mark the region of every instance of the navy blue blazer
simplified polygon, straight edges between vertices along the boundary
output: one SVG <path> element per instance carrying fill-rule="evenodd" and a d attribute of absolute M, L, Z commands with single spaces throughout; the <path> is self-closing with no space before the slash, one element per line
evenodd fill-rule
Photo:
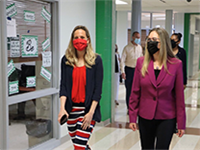
<path fill-rule="evenodd" d="M 98 104 L 95 111 L 93 116 L 93 120 L 99 122 L 101 121 L 101 117 L 99 101 L 100 101 L 102 92 L 103 70 L 102 60 L 100 56 L 98 54 L 95 61 L 95 65 L 94 65 L 90 68 L 86 68 L 86 90 L 85 107 L 85 111 L 86 113 L 89 112 L 93 100 L 94 100 L 98 102 Z M 69 65 L 66 65 L 66 61 L 67 61 L 65 54 L 62 58 L 61 63 L 61 72 L 60 91 L 59 96 L 66 96 L 67 98 L 65 105 L 65 110 L 66 108 L 67 113 L 70 113 L 72 109 L 72 101 L 71 97 L 72 89 L 72 83 L 73 85 L 72 77 L 73 67 Z"/>
<path fill-rule="evenodd" d="M 179 46 L 178 47 L 178 53 L 176 55 L 182 62 L 183 66 L 182 64 L 183 70 L 183 80 L 185 86 L 187 83 L 187 70 L 186 57 L 186 53 L 185 49 L 184 49 Z"/>

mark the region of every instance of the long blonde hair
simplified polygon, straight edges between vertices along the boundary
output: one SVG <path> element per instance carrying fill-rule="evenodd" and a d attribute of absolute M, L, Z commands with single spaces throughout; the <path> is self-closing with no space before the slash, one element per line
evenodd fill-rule
<path fill-rule="evenodd" d="M 89 41 L 88 46 L 87 44 L 85 55 L 84 54 L 85 65 L 86 67 L 91 68 L 91 66 L 95 65 L 95 60 L 97 56 L 96 52 L 95 54 L 94 52 L 91 44 L 91 40 L 90 35 L 88 29 L 84 26 L 78 25 L 80 26 L 76 26 L 71 34 L 71 38 L 67 49 L 65 53 L 65 55 L 67 59 L 66 65 L 70 65 L 74 67 L 77 63 L 78 62 L 77 51 L 74 47 L 73 45 L 74 33 L 76 30 L 80 29 L 84 30 Z"/>
<path fill-rule="evenodd" d="M 150 34 L 150 33 L 154 31 L 158 34 L 160 40 L 160 44 L 159 57 L 162 65 L 163 63 L 164 67 L 164 68 L 168 73 L 167 65 L 167 61 L 169 61 L 171 63 L 169 59 L 172 58 L 176 57 L 175 56 L 173 53 L 171 45 L 171 42 L 168 34 L 166 30 L 162 28 L 153 28 L 149 33 L 148 38 Z M 152 58 L 152 57 L 149 53 L 147 47 L 147 42 L 146 40 L 145 53 L 143 64 L 141 71 L 143 78 L 148 71 L 148 67 L 150 62 Z"/>

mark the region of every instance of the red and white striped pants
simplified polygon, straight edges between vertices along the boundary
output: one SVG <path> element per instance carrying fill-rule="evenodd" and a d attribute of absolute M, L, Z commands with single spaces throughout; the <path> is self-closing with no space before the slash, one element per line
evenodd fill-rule
<path fill-rule="evenodd" d="M 83 130 L 81 126 L 82 124 L 82 120 L 85 114 L 85 108 L 83 103 L 78 104 L 74 103 L 76 104 L 73 104 L 72 110 L 69 115 L 68 122 L 67 120 L 69 134 L 71 137 L 71 141 L 72 139 L 73 145 L 75 150 L 83 150 L 87 149 L 87 143 L 89 139 L 95 125 L 95 121 L 92 120 L 90 126 L 90 128 L 88 128 L 85 130 Z"/>

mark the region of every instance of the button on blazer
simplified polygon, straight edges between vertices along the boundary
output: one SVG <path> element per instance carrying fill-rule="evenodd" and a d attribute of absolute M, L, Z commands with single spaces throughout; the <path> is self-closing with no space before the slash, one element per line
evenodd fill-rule
<path fill-rule="evenodd" d="M 171 119 L 176 118 L 178 126 L 178 129 L 185 129 L 186 123 L 185 105 L 184 100 L 183 74 L 182 69 L 182 63 L 179 59 L 175 58 L 170 58 L 167 62 L 167 67 L 168 71 L 165 70 L 163 66 L 156 80 L 154 71 L 153 60 L 151 60 L 148 67 L 148 71 L 143 78 L 141 72 L 142 64 L 143 66 L 144 56 L 137 59 L 137 64 L 135 70 L 134 76 L 131 93 L 129 101 L 129 114 L 130 122 L 136 122 L 138 115 L 144 118 L 149 120 L 156 119 Z"/>

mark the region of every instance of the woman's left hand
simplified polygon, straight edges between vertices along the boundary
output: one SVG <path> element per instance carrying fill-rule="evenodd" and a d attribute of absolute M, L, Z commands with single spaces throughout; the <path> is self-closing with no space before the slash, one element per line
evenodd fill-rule
<path fill-rule="evenodd" d="M 87 130 L 85 129 L 90 128 L 91 120 L 92 122 L 93 114 L 89 112 L 84 116 L 84 117 L 82 121 L 82 125 L 81 126 L 83 130 Z"/>
<path fill-rule="evenodd" d="M 185 130 L 180 129 L 179 128 L 177 133 L 176 133 L 178 137 L 182 137 L 185 132 Z"/>

